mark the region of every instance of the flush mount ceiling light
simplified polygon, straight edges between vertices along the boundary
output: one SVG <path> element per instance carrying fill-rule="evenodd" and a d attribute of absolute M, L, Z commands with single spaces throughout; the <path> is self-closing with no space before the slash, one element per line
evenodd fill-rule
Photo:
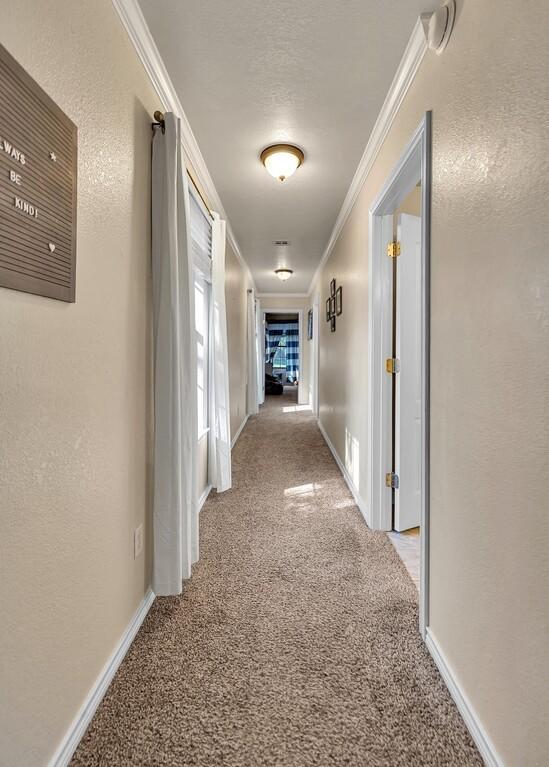
<path fill-rule="evenodd" d="M 294 271 L 288 268 L 278 268 L 274 272 L 281 281 L 285 281 L 289 279 L 292 275 Z"/>
<path fill-rule="evenodd" d="M 304 160 L 304 154 L 301 149 L 293 145 L 287 144 L 276 144 L 268 147 L 263 150 L 260 156 L 261 161 L 267 170 L 273 177 L 283 181 L 294 173 Z"/>

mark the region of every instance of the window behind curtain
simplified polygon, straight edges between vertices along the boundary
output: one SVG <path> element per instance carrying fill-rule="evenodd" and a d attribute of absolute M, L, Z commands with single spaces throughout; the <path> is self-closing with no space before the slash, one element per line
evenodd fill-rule
<path fill-rule="evenodd" d="M 192 192 L 190 198 L 191 241 L 194 270 L 195 305 L 195 321 L 197 352 L 197 394 L 198 416 L 198 434 L 199 438 L 206 432 L 209 426 L 209 332 L 212 237 L 212 230 L 210 218 L 206 214 Z"/>
<path fill-rule="evenodd" d="M 285 369 L 288 376 L 291 380 L 296 380 L 299 375 L 299 322 L 297 321 L 271 321 L 266 327 L 265 349 L 266 353 L 266 360 L 270 361 L 273 365 L 273 369 Z"/>
<path fill-rule="evenodd" d="M 209 330 L 209 297 L 210 287 L 207 281 L 198 274 L 195 274 L 195 321 L 197 345 L 197 393 L 198 415 L 198 436 L 201 437 L 207 429 L 209 424 L 208 413 L 208 377 L 209 373 L 208 364 L 209 348 L 208 344 Z"/>
<path fill-rule="evenodd" d="M 212 233 L 212 229 L 211 220 L 204 211 L 200 202 L 198 202 L 193 193 L 190 193 L 190 200 L 191 228 L 192 251 L 194 266 L 202 271 L 209 281 L 211 277 Z"/>
<path fill-rule="evenodd" d="M 286 336 L 282 336 L 279 341 L 277 349 L 274 356 L 273 363 L 273 367 L 278 368 L 286 368 L 287 363 L 286 356 Z"/>

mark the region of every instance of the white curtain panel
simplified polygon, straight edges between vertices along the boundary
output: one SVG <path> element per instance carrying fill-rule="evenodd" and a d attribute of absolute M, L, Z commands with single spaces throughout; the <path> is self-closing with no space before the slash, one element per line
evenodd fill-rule
<path fill-rule="evenodd" d="M 153 141 L 152 170 L 152 261 L 154 340 L 154 484 L 153 507 L 153 589 L 157 595 L 174 595 L 182 592 L 182 579 L 191 577 L 191 566 L 198 558 L 198 523 L 196 487 L 197 408 L 194 298 L 187 177 L 180 136 L 180 120 L 171 113 L 165 113 L 165 133 L 157 127 Z"/>
<path fill-rule="evenodd" d="M 230 489 L 232 484 L 231 469 L 230 406 L 229 383 L 228 348 L 225 297 L 225 258 L 226 224 L 214 211 L 212 229 L 212 283 L 210 307 L 210 367 L 210 404 L 209 482 L 219 493 Z"/>
<path fill-rule="evenodd" d="M 264 349 L 265 347 L 263 317 L 261 307 L 260 300 L 256 299 L 255 307 L 256 309 L 256 345 L 257 367 L 257 396 L 259 405 L 264 404 L 265 396 L 264 386 L 265 380 L 264 369 L 265 365 L 264 360 Z"/>
<path fill-rule="evenodd" d="M 247 412 L 249 416 L 258 413 L 257 367 L 256 317 L 255 308 L 255 300 L 254 291 L 249 289 L 247 293 Z"/>

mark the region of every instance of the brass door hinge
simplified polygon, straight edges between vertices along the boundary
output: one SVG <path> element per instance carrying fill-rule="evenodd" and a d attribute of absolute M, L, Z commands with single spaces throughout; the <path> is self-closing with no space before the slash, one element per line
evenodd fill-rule
<path fill-rule="evenodd" d="M 400 372 L 400 363 L 399 359 L 395 358 L 387 358 L 386 361 L 386 372 L 390 374 L 395 374 Z"/>
<path fill-rule="evenodd" d="M 385 483 L 388 488 L 397 489 L 399 488 L 399 476 L 393 472 L 388 472 L 385 477 Z"/>
<path fill-rule="evenodd" d="M 388 242 L 387 249 L 387 255 L 393 258 L 399 256 L 401 253 L 401 246 L 400 242 L 396 241 Z"/>

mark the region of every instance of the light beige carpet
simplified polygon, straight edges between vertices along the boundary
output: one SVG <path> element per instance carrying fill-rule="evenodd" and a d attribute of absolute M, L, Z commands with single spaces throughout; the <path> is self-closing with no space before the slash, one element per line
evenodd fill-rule
<path fill-rule="evenodd" d="M 294 411 L 294 393 L 270 398 L 259 415 L 250 419 L 234 450 L 234 488 L 223 495 L 212 495 L 201 512 L 201 558 L 181 597 L 157 599 L 73 758 L 72 765 L 189 765 L 234 767 L 336 765 L 464 767 L 483 764 L 418 634 L 418 593 L 386 534 L 369 532 L 310 413 Z"/>

